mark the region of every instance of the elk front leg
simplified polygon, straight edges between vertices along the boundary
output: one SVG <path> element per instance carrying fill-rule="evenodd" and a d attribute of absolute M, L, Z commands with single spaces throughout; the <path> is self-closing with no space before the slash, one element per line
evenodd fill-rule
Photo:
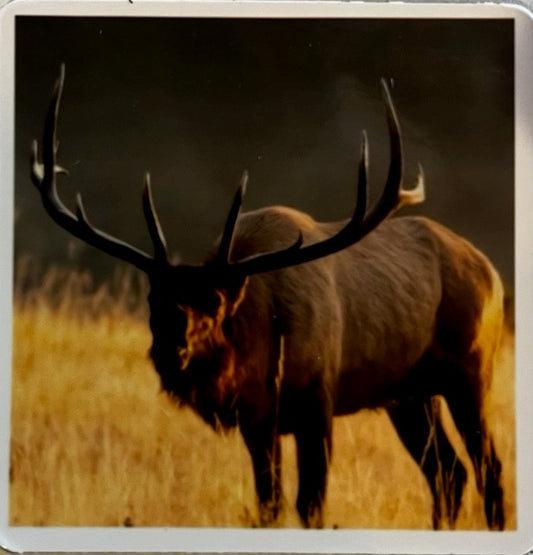
<path fill-rule="evenodd" d="M 297 501 L 297 509 L 303 524 L 306 528 L 323 528 L 323 504 L 325 499 L 327 483 L 327 475 L 331 452 L 332 413 L 329 404 L 316 400 L 310 404 L 309 409 L 305 413 L 306 418 L 300 425 L 295 433 L 297 448 L 299 479 L 299 485 Z"/>
<path fill-rule="evenodd" d="M 274 523 L 278 517 L 281 510 L 282 500 L 281 475 L 281 447 L 280 440 L 273 426 L 264 423 L 251 429 L 241 431 L 251 456 L 253 467 L 259 507 L 259 526 L 268 526 Z"/>

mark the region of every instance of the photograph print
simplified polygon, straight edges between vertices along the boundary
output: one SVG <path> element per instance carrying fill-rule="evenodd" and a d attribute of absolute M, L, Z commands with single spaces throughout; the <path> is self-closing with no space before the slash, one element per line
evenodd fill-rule
<path fill-rule="evenodd" d="M 13 339 L 9 497 L 9 526 L 151 527 L 516 530 L 514 310 L 514 19 L 441 19 L 162 17 L 67 17 L 18 15 L 15 26 L 15 159 Z"/>

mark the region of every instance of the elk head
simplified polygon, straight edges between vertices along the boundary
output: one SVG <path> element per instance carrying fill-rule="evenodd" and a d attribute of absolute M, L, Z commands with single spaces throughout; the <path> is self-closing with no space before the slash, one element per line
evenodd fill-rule
<path fill-rule="evenodd" d="M 391 159 L 387 181 L 382 195 L 372 210 L 367 211 L 367 179 L 368 151 L 366 135 L 363 135 L 359 168 L 356 206 L 351 218 L 337 234 L 319 243 L 303 244 L 302 234 L 293 238 L 288 237 L 288 246 L 281 250 L 257 254 L 241 260 L 231 260 L 231 254 L 236 225 L 248 179 L 245 171 L 230 210 L 216 255 L 203 265 L 193 266 L 169 263 L 165 238 L 155 210 L 151 192 L 150 177 L 146 175 L 142 197 L 144 214 L 154 249 L 152 256 L 96 228 L 89 222 L 79 193 L 75 213 L 67 208 L 58 196 L 55 176 L 66 172 L 56 161 L 57 151 L 56 130 L 59 107 L 64 81 L 64 65 L 61 70 L 46 116 L 42 150 L 42 163 L 38 159 L 37 141 L 33 143 L 31 161 L 32 180 L 40 193 L 45 209 L 56 223 L 78 238 L 112 256 L 132 264 L 147 274 L 152 288 L 148 298 L 150 309 L 150 323 L 153 339 L 150 354 L 161 377 L 164 387 L 189 402 L 192 390 L 189 381 L 195 372 L 212 375 L 228 384 L 234 369 L 236 345 L 232 332 L 232 323 L 246 294 L 247 278 L 255 274 L 278 270 L 324 257 L 346 248 L 360 240 L 400 206 L 422 202 L 424 195 L 422 171 L 415 189 L 407 191 L 402 188 L 402 147 L 399 125 L 387 85 L 382 81 L 390 138 Z"/>

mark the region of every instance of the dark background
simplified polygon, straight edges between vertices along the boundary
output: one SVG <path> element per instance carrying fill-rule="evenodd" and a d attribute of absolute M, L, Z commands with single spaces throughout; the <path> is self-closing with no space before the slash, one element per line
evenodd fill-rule
<path fill-rule="evenodd" d="M 251 174 L 245 210 L 271 204 L 288 204 L 324 221 L 349 217 L 353 203 L 361 130 L 369 134 L 371 194 L 374 200 L 382 190 L 388 163 L 388 137 L 379 80 L 388 78 L 404 135 L 407 186 L 415 179 L 419 161 L 426 173 L 427 200 L 423 205 L 403 211 L 431 216 L 470 239 L 493 260 L 511 290 L 513 281 L 514 117 L 514 84 L 513 21 L 505 20 L 301 20 L 93 18 L 18 17 L 16 37 L 16 257 L 27 253 L 43 271 L 50 264 L 67 264 L 92 271 L 97 281 L 109 276 L 117 262 L 70 237 L 47 217 L 29 178 L 28 161 L 31 139 L 41 137 L 44 115 L 61 62 L 66 62 L 66 82 L 59 121 L 60 163 L 70 171 L 70 178 L 61 178 L 61 194 L 71 207 L 76 189 L 82 192 L 88 217 L 97 226 L 148 251 L 151 247 L 141 211 L 141 191 L 144 172 L 151 171 L 155 201 L 171 249 L 187 262 L 200 262 L 221 229 L 242 171 L 247 168 Z"/>

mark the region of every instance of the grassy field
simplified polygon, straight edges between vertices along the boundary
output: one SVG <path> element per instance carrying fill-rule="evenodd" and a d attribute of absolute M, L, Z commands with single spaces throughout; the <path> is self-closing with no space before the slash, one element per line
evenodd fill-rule
<path fill-rule="evenodd" d="M 63 284 L 68 292 L 50 304 L 52 285 L 29 298 L 17 294 L 14 308 L 10 520 L 15 525 L 158 526 L 254 526 L 257 520 L 250 458 L 238 433 L 217 436 L 189 410 L 176 408 L 159 389 L 158 379 L 147 356 L 151 338 L 143 314 L 131 314 L 122 309 L 125 298 L 113 303 L 105 291 L 84 296 L 84 279 L 69 279 Z M 335 420 L 334 449 L 327 500 L 326 525 L 347 528 L 430 528 L 430 495 L 420 471 L 405 452 L 384 413 L 371 411 Z M 497 447 L 503 459 L 507 527 L 515 527 L 514 363 L 512 340 L 507 337 L 493 386 L 498 393 L 493 409 Z M 297 483 L 293 437 L 283 438 L 285 511 L 279 525 L 300 526 L 294 506 Z M 469 464 L 469 480 L 457 528 L 483 529 L 482 505 L 475 489 Z M 58 282 L 58 274 L 49 278 L 50 285 Z"/>

